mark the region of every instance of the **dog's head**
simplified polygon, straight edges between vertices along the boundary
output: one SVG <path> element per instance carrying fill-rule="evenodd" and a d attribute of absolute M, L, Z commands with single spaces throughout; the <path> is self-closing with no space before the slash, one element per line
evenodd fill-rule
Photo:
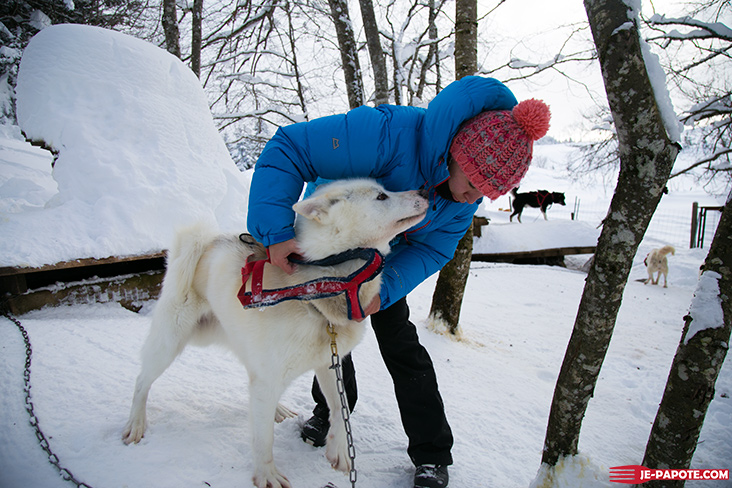
<path fill-rule="evenodd" d="M 420 191 L 392 192 L 386 190 L 374 180 L 366 179 L 339 180 L 321 186 L 308 198 L 295 204 L 293 208 L 299 216 L 296 222 L 296 235 L 306 258 L 316 259 L 350 249 L 361 247 L 375 248 L 384 253 L 388 252 L 390 241 L 398 234 L 412 227 L 424 219 L 428 206 L 426 196 Z"/>
<path fill-rule="evenodd" d="M 553 202 L 562 205 L 566 205 L 565 200 L 565 194 L 560 192 L 553 192 L 552 194 L 552 198 Z"/>

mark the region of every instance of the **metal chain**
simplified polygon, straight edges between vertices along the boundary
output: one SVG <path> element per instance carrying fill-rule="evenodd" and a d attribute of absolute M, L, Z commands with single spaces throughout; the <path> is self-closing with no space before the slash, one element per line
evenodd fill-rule
<path fill-rule="evenodd" d="M 31 386 L 30 381 L 32 349 L 28 333 L 19 320 L 13 317 L 5 311 L 2 315 L 15 324 L 22 336 L 25 344 L 26 354 L 24 374 L 25 408 L 29 415 L 29 423 L 34 429 L 41 448 L 47 453 L 49 462 L 56 468 L 63 479 L 72 482 L 79 488 L 92 488 L 91 486 L 78 480 L 69 470 L 61 466 L 59 459 L 55 453 L 51 450 L 49 443 L 40 427 L 38 418 L 34 412 L 34 405 L 31 399 Z"/>
<path fill-rule="evenodd" d="M 51 450 L 49 442 L 40 427 L 39 421 L 34 411 L 34 405 L 31 399 L 31 386 L 30 381 L 32 349 L 28 333 L 19 320 L 4 311 L 2 315 L 15 324 L 22 336 L 25 344 L 26 356 L 24 374 L 25 407 L 29 415 L 29 423 L 33 427 L 41 448 L 47 453 L 49 462 L 56 468 L 63 479 L 72 482 L 79 488 L 93 488 L 89 485 L 80 481 L 67 469 L 61 466 L 58 456 Z M 332 324 L 328 323 L 328 333 L 331 338 L 331 367 L 336 373 L 337 387 L 341 402 L 341 412 L 345 427 L 348 445 L 348 451 L 351 464 L 351 469 L 349 473 L 349 479 L 351 486 L 355 488 L 357 477 L 357 472 L 355 468 L 355 450 L 350 420 L 350 415 L 341 368 L 341 364 L 336 341 L 337 334 Z M 329 483 L 328 487 L 335 486 Z"/>
<path fill-rule="evenodd" d="M 342 373 L 340 358 L 338 352 L 336 340 L 337 334 L 332 324 L 328 322 L 328 333 L 331 338 L 331 368 L 335 371 L 337 383 L 337 387 L 341 402 L 341 412 L 345 427 L 348 445 L 348 452 L 351 463 L 351 469 L 349 473 L 349 478 L 352 487 L 355 487 L 357 476 L 357 472 L 355 468 L 355 450 L 350 420 L 350 415 Z"/>

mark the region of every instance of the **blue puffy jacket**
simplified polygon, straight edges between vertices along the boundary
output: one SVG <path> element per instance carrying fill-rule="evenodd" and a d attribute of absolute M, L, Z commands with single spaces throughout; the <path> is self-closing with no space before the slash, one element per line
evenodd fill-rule
<path fill-rule="evenodd" d="M 248 213 L 248 230 L 262 245 L 269 246 L 294 237 L 293 225 L 295 216 L 292 206 L 301 195 L 304 183 L 322 179 L 331 180 L 356 177 L 374 177 L 389 191 L 429 189 L 430 208 L 425 219 L 396 239 L 386 260 L 380 297 L 382 310 L 405 296 L 425 279 L 443 267 L 453 256 L 458 242 L 468 229 L 479 203 L 465 204 L 449 201 L 437 195 L 434 188 L 449 178 L 447 163 L 451 141 L 463 122 L 486 110 L 509 110 L 518 103 L 510 90 L 496 79 L 468 76 L 450 84 L 431 101 L 427 109 L 403 106 L 382 105 L 376 108 L 362 106 L 344 114 L 329 116 L 280 128 L 265 147 L 257 162 L 251 186 Z"/>

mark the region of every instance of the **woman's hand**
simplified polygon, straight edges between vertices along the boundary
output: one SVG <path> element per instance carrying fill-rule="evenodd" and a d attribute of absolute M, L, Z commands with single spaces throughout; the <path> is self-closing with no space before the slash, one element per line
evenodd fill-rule
<path fill-rule="evenodd" d="M 296 265 L 289 261 L 288 257 L 292 255 L 300 257 L 300 249 L 295 239 L 291 239 L 277 244 L 274 244 L 268 247 L 270 262 L 284 271 L 288 274 L 292 274 L 296 269 Z M 380 310 L 381 304 L 380 296 L 378 294 L 363 308 L 364 314 L 364 319 Z"/>
<path fill-rule="evenodd" d="M 271 263 L 283 270 L 288 274 L 291 274 L 295 271 L 296 267 L 293 263 L 288 260 L 289 255 L 293 255 L 300 256 L 300 249 L 295 239 L 294 238 L 283 242 L 271 245 L 268 247 L 268 251 Z"/>
<path fill-rule="evenodd" d="M 380 296 L 377 294 L 366 307 L 363 308 L 364 314 L 364 319 L 369 316 L 379 311 L 381 304 L 380 300 Z"/>

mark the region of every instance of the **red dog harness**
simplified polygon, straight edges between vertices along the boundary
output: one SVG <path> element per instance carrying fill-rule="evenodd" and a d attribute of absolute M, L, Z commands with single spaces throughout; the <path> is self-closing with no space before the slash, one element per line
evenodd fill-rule
<path fill-rule="evenodd" d="M 349 320 L 362 320 L 365 316 L 357 295 L 362 284 L 373 279 L 382 271 L 384 264 L 384 256 L 376 249 L 359 248 L 314 261 L 307 261 L 292 260 L 295 264 L 322 266 L 331 266 L 355 259 L 362 259 L 366 261 L 364 265 L 347 277 L 323 277 L 300 284 L 283 288 L 268 290 L 263 289 L 262 281 L 264 265 L 270 262 L 270 258 L 248 262 L 242 270 L 242 285 L 237 296 L 244 308 L 256 308 L 272 306 L 289 299 L 309 300 L 332 297 L 342 293 L 346 294 Z M 251 292 L 246 292 L 246 284 L 251 276 Z"/>
<path fill-rule="evenodd" d="M 550 192 L 546 191 L 537 191 L 537 196 L 536 194 L 537 200 L 537 204 L 538 202 L 539 207 L 543 207 L 544 203 L 551 194 Z"/>

